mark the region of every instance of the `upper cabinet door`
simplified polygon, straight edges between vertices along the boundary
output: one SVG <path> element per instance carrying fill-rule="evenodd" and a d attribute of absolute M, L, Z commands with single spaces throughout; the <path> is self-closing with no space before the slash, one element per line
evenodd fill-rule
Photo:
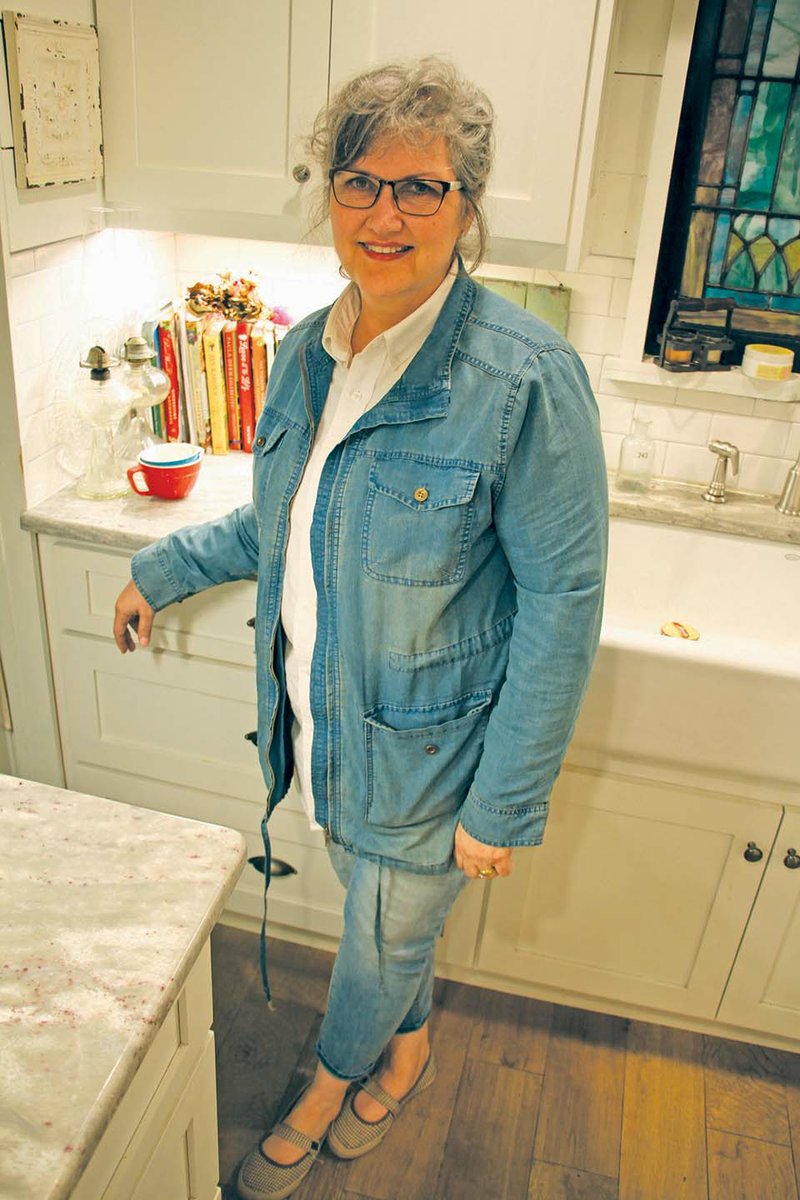
<path fill-rule="evenodd" d="M 460 0 L 456 3 L 433 3 L 429 0 L 405 0 L 401 6 L 378 0 L 333 0 L 331 63 L 331 88 L 366 66 L 439 52 L 449 57 L 488 94 L 497 114 L 497 156 L 490 189 L 489 221 L 493 237 L 553 243 L 566 243 L 574 194 L 596 16 L 607 0 L 520 0 Z M 606 41 L 608 22 L 598 22 Z"/>
<path fill-rule="evenodd" d="M 330 18 L 330 0 L 267 0 L 227 6 L 208 0 L 97 0 L 105 155 L 105 189 L 108 200 L 168 208 L 180 208 L 299 217 L 304 186 L 291 173 L 302 160 L 297 148 L 327 96 Z"/>

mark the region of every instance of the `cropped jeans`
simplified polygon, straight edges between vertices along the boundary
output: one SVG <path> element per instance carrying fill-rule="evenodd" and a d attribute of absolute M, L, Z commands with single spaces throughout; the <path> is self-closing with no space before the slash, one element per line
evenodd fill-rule
<path fill-rule="evenodd" d="M 330 1073 L 342 1080 L 355 1080 L 371 1072 L 394 1034 L 410 1033 L 424 1026 L 432 1006 L 435 944 L 450 910 L 467 879 L 454 862 L 444 874 L 419 874 L 391 867 L 358 857 L 332 841 L 328 847 L 331 863 L 347 893 L 344 911 L 344 931 L 332 973 L 327 1006 L 316 1049 L 319 1060 Z"/>

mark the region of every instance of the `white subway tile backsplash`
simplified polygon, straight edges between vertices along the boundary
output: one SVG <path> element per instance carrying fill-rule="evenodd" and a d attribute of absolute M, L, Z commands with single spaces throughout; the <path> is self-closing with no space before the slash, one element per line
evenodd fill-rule
<path fill-rule="evenodd" d="M 706 483 L 710 481 L 713 474 L 714 458 L 706 448 L 678 443 L 671 443 L 667 445 L 662 471 L 663 477 L 685 482 Z"/>
<path fill-rule="evenodd" d="M 50 373 L 49 364 L 45 363 L 24 372 L 15 372 L 17 403 L 21 426 L 26 418 L 35 411 L 46 406 L 48 402 L 51 390 L 49 385 Z"/>
<path fill-rule="evenodd" d="M 41 455 L 27 460 L 23 454 L 23 471 L 25 483 L 26 499 L 29 507 L 35 506 L 64 487 L 74 482 L 74 478 L 59 465 L 56 448 Z"/>
<path fill-rule="evenodd" d="M 584 362 L 599 405 L 604 450 L 609 468 L 616 469 L 621 442 L 637 409 L 654 420 L 650 431 L 656 442 L 656 473 L 665 477 L 702 483 L 711 479 L 714 462 L 705 445 L 713 435 L 734 441 L 742 451 L 742 472 L 734 486 L 762 492 L 779 489 L 790 461 L 800 455 L 800 407 L 677 388 L 669 389 L 609 380 L 603 370 L 605 357 L 619 354 L 632 263 L 629 259 L 589 258 L 579 273 L 485 264 L 481 270 L 489 276 L 569 286 L 572 292 L 569 336 Z M 53 402 L 54 366 L 74 333 L 82 300 L 84 241 L 77 238 L 9 256 L 12 339 L 28 502 L 35 504 L 71 480 L 57 462 L 59 424 Z M 331 247 L 313 244 L 289 245 L 165 233 L 149 233 L 144 248 L 164 296 L 224 270 L 259 273 L 265 302 L 284 305 L 296 319 L 334 300 L 347 283 L 338 273 L 338 262 Z"/>
<path fill-rule="evenodd" d="M 715 414 L 712 419 L 710 430 L 711 437 L 729 441 L 736 445 L 742 453 L 758 454 L 778 457 L 784 453 L 788 437 L 788 427 L 784 422 L 750 417 L 739 417 L 726 414 Z"/>
<path fill-rule="evenodd" d="M 791 464 L 788 460 L 772 457 L 765 457 L 746 453 L 741 459 L 739 476 L 732 482 L 732 486 L 737 489 L 765 494 L 779 494 Z"/>
<path fill-rule="evenodd" d="M 585 314 L 571 311 L 568 326 L 568 339 L 580 353 L 618 354 L 621 347 L 624 321 L 620 318 Z"/>
<path fill-rule="evenodd" d="M 45 270 L 19 276 L 12 281 L 11 294 L 11 311 L 13 323 L 32 321 L 59 310 L 61 303 L 60 274 L 58 268 L 50 268 Z"/>
<path fill-rule="evenodd" d="M 616 397 L 610 397 L 600 392 L 597 397 L 601 423 L 601 428 L 604 433 L 618 433 L 623 435 L 628 434 L 635 409 L 634 402 Z"/>
<path fill-rule="evenodd" d="M 636 415 L 651 421 L 650 436 L 655 439 L 672 442 L 706 446 L 713 418 L 712 414 L 697 410 L 679 409 L 677 405 L 661 406 L 648 403 L 636 402 Z"/>
<path fill-rule="evenodd" d="M 40 334 L 40 325 L 39 320 L 20 323 L 11 329 L 12 353 L 15 372 L 22 373 L 32 370 L 40 366 L 44 358 Z"/>
<path fill-rule="evenodd" d="M 36 271 L 42 271 L 50 268 L 71 265 L 76 261 L 80 262 L 83 244 L 83 238 L 74 238 L 37 247 L 33 251 Z"/>
<path fill-rule="evenodd" d="M 602 355 L 585 353 L 580 356 L 587 372 L 592 389 L 596 392 L 599 388 L 603 359 Z"/>
<path fill-rule="evenodd" d="M 623 433 L 605 432 L 602 433 L 602 441 L 604 450 L 606 465 L 609 470 L 616 470 L 618 464 L 621 444 L 623 439 Z"/>

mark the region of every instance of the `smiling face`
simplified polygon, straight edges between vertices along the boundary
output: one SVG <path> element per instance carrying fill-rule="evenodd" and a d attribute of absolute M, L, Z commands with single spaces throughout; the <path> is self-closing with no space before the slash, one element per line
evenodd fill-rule
<path fill-rule="evenodd" d="M 383 187 L 375 204 L 369 209 L 352 209 L 339 204 L 331 191 L 330 213 L 335 249 L 348 276 L 357 284 L 361 295 L 362 315 L 359 324 L 374 336 L 408 316 L 435 292 L 450 267 L 458 240 L 472 223 L 459 191 L 447 192 L 438 213 L 428 216 L 411 216 L 398 211 L 390 187 Z M 347 168 L 394 180 L 410 177 L 450 180 L 456 179 L 443 138 L 439 135 L 420 147 L 396 140 L 380 142 Z"/>

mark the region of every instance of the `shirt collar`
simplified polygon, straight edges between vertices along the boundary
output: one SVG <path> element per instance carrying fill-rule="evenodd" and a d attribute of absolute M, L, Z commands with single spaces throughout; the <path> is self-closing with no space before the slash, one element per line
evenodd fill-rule
<path fill-rule="evenodd" d="M 434 293 L 407 317 L 374 339 L 362 353 L 383 351 L 393 369 L 401 369 L 410 362 L 422 345 L 436 322 L 455 281 L 458 271 L 458 263 L 454 262 L 453 266 Z M 337 363 L 349 366 L 352 359 L 351 344 L 352 333 L 361 308 L 360 297 L 357 286 L 352 281 L 331 308 L 323 331 L 322 346 Z"/>

